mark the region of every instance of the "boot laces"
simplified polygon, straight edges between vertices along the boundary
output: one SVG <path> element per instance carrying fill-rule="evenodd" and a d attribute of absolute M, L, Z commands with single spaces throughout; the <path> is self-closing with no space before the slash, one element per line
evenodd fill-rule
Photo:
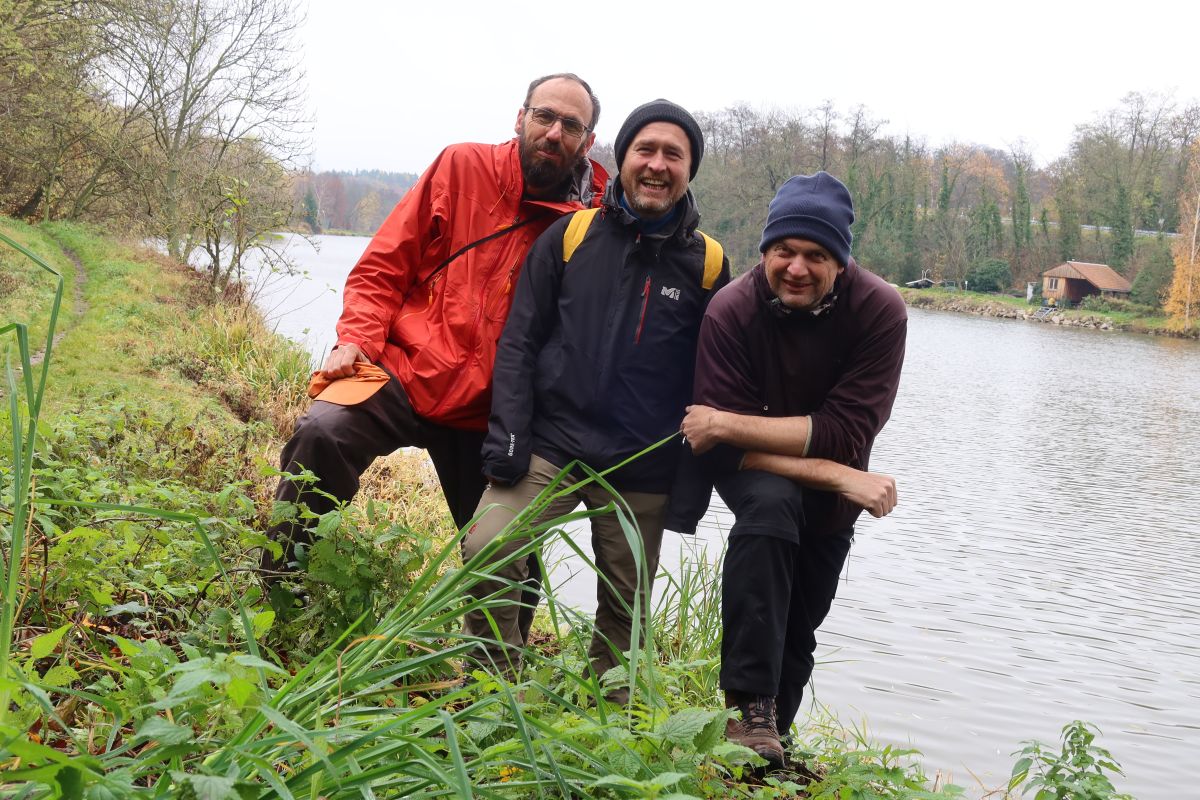
<path fill-rule="evenodd" d="M 742 709 L 743 723 L 747 732 L 761 731 L 765 732 L 776 733 L 776 714 L 773 699 L 766 697 L 753 697 Z"/>

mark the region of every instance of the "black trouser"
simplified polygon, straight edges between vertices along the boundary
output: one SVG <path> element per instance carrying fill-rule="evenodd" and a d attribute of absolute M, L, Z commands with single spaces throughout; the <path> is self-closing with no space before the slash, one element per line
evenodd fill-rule
<path fill-rule="evenodd" d="M 787 734 L 798 712 L 805 687 L 813 672 L 816 630 L 827 615 L 835 595 L 838 579 L 853 537 L 853 528 L 832 532 L 814 531 L 805 526 L 802 489 L 791 481 L 769 473 L 751 470 L 737 473 L 717 481 L 717 490 L 735 517 L 724 561 L 722 605 L 723 634 L 720 685 L 724 690 L 775 698 L 779 733 Z"/>
<path fill-rule="evenodd" d="M 393 378 L 363 403 L 346 406 L 317 400 L 297 423 L 295 431 L 281 453 L 281 469 L 292 474 L 309 468 L 318 478 L 315 487 L 335 497 L 335 501 L 285 478 L 277 485 L 276 500 L 291 502 L 303 501 L 316 515 L 332 510 L 338 501 L 348 501 L 358 492 L 360 476 L 375 459 L 405 446 L 421 447 L 429 451 L 454 522 L 460 529 L 471 519 L 487 482 L 483 476 L 481 452 L 484 432 L 458 430 L 436 425 L 415 414 L 399 381 Z M 311 533 L 301 521 L 288 521 L 270 528 L 268 536 L 284 544 L 283 558 L 274 560 L 265 550 L 261 565 L 267 578 L 286 570 L 289 562 L 294 561 L 294 544 L 311 542 Z"/>

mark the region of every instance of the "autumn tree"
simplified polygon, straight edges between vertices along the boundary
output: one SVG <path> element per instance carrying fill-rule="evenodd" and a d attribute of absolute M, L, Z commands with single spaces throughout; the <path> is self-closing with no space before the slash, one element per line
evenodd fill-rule
<path fill-rule="evenodd" d="M 1192 327 L 1200 311 L 1200 139 L 1192 144 L 1189 153 L 1188 166 L 1179 197 L 1179 234 L 1172 245 L 1175 265 L 1174 275 L 1164 308 L 1175 324 L 1187 331 Z"/>

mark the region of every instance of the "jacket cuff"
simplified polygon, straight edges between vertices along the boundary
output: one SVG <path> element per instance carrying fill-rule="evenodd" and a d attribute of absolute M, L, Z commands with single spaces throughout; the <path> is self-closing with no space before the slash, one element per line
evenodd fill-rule
<path fill-rule="evenodd" d="M 347 340 L 340 340 L 335 345 L 333 349 L 352 344 L 358 347 L 369 360 L 373 362 L 378 362 L 385 346 L 383 342 L 362 342 Z"/>

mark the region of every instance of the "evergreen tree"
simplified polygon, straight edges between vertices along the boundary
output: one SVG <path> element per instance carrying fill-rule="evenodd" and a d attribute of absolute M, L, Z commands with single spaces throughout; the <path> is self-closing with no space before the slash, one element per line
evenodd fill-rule
<path fill-rule="evenodd" d="M 1082 245 L 1080 209 L 1073 176 L 1064 176 L 1060 180 L 1055 193 L 1055 203 L 1058 213 L 1058 249 L 1060 258 L 1064 261 L 1079 259 Z"/>
<path fill-rule="evenodd" d="M 1134 233 L 1130 192 L 1123 183 L 1118 183 L 1109 218 L 1109 225 L 1111 229 L 1111 238 L 1110 265 L 1119 272 L 1123 272 L 1134 252 Z"/>
<path fill-rule="evenodd" d="M 322 230 L 319 205 L 316 195 L 311 185 L 307 189 L 303 202 L 303 219 L 313 234 L 320 234 Z"/>

